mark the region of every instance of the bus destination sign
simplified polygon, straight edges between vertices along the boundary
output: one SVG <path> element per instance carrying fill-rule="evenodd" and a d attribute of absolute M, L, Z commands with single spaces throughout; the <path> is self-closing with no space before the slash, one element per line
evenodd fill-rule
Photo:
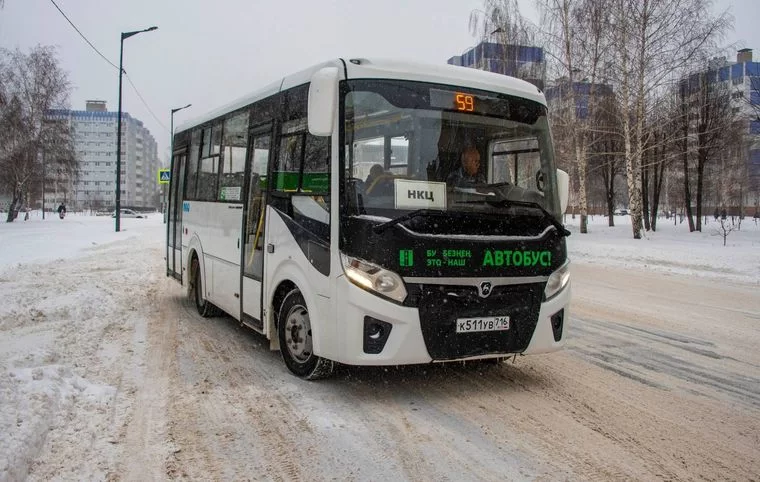
<path fill-rule="evenodd" d="M 552 260 L 552 252 L 547 250 L 512 250 L 486 249 L 477 254 L 468 249 L 427 249 L 423 258 L 425 267 L 446 267 L 450 268 L 467 267 L 550 267 Z M 400 249 L 399 254 L 399 267 L 413 267 L 415 263 L 414 249 Z"/>

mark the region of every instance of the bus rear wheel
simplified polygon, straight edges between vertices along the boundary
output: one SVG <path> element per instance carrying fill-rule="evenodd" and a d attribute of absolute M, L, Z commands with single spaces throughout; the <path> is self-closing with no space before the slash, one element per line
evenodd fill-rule
<path fill-rule="evenodd" d="M 332 361 L 319 357 L 313 353 L 312 334 L 308 310 L 304 299 L 299 289 L 294 289 L 287 294 L 280 308 L 278 319 L 278 333 L 280 348 L 285 364 L 292 373 L 304 379 L 313 380 L 327 377 L 332 373 L 334 366 Z"/>
<path fill-rule="evenodd" d="M 203 317 L 213 317 L 219 315 L 219 310 L 211 303 L 205 299 L 203 291 L 202 275 L 201 274 L 199 262 L 197 257 L 193 257 L 191 264 L 191 284 L 190 288 L 191 294 L 198 312 Z"/>

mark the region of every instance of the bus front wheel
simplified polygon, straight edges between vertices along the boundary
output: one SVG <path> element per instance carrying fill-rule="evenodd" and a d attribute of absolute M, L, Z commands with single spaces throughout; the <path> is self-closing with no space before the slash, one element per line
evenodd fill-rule
<path fill-rule="evenodd" d="M 280 348 L 285 364 L 292 373 L 304 379 L 311 380 L 327 377 L 332 373 L 334 365 L 332 361 L 319 357 L 313 353 L 312 334 L 309 315 L 304 298 L 298 289 L 294 289 L 287 294 L 280 308 L 278 319 L 278 332 Z"/>

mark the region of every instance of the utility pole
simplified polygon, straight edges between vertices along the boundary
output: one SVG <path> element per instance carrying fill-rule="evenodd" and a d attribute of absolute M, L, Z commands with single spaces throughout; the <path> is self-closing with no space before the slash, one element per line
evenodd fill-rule
<path fill-rule="evenodd" d="M 121 138 L 122 116 L 122 90 L 123 58 L 123 44 L 125 39 L 140 33 L 156 30 L 158 27 L 154 26 L 147 29 L 138 31 L 122 32 L 120 39 L 119 87 L 118 102 L 117 136 L 116 165 L 116 180 L 115 203 L 115 231 L 119 233 L 120 229 L 121 181 Z"/>

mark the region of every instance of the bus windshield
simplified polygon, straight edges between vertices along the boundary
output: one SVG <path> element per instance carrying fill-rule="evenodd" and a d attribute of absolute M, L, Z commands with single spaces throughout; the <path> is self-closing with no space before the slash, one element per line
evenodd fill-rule
<path fill-rule="evenodd" d="M 341 155 L 343 178 L 342 193 L 348 215 L 365 215 L 393 219 L 418 210 L 443 215 L 461 216 L 467 213 L 510 213 L 513 205 L 534 206 L 539 216 L 546 214 L 560 220 L 560 213 L 553 150 L 545 106 L 532 100 L 497 93 L 419 82 L 384 80 L 355 80 L 344 82 L 342 102 L 345 135 Z"/>

